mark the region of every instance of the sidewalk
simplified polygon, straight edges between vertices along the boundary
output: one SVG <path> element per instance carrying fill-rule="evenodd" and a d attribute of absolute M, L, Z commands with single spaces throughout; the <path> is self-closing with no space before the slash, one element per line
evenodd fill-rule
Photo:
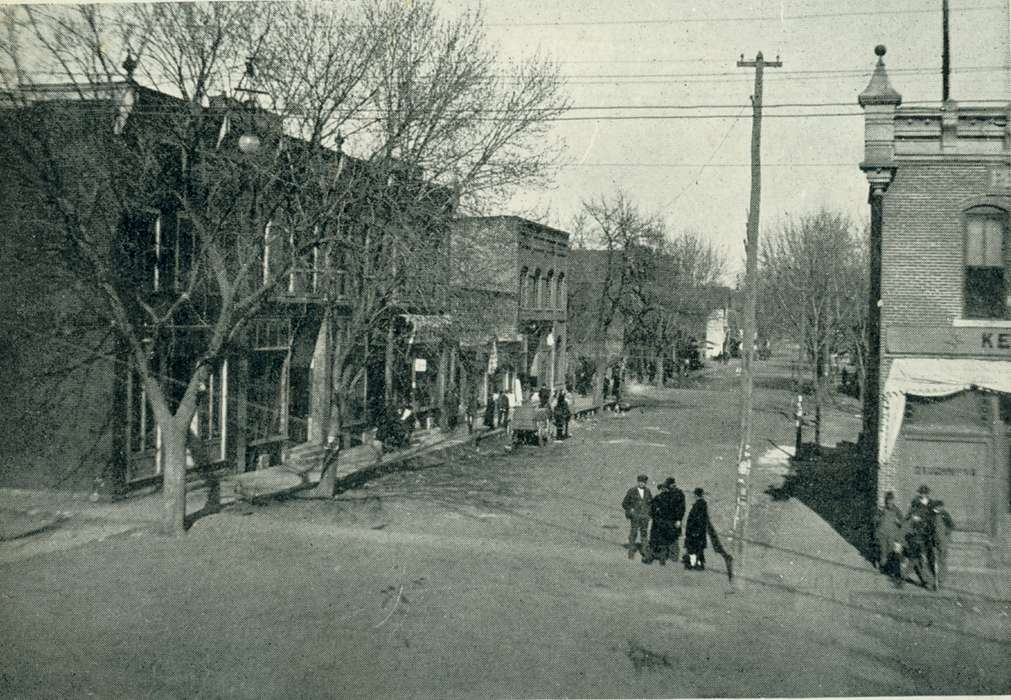
<path fill-rule="evenodd" d="M 91 501 L 88 494 L 62 491 L 0 488 L 0 563 L 63 549 L 152 526 L 160 522 L 162 502 L 160 493 L 132 496 L 115 502 Z M 348 487 L 379 474 L 399 469 L 436 466 L 448 460 L 454 451 L 473 449 L 485 441 L 505 439 L 504 429 L 477 428 L 472 435 L 462 426 L 446 434 L 436 429 L 415 432 L 415 441 L 409 448 L 380 455 L 370 446 L 361 445 L 342 452 L 339 458 L 337 476 L 339 486 Z M 238 499 L 260 500 L 287 495 L 314 488 L 321 474 L 317 468 L 301 472 L 282 465 L 243 474 L 230 474 L 189 485 L 187 493 L 187 515 L 213 511 L 234 504 Z M 577 397 L 571 400 L 574 418 L 600 410 L 589 397 Z"/>
<path fill-rule="evenodd" d="M 399 469 L 433 466 L 445 462 L 452 452 L 469 448 L 487 440 L 506 437 L 502 428 L 475 427 L 474 433 L 468 433 L 466 426 L 459 426 L 454 430 L 446 432 L 436 429 L 416 431 L 411 446 L 402 450 L 384 453 L 369 445 L 360 445 L 344 451 L 339 455 L 336 475 L 338 487 L 349 486 L 379 474 Z M 321 470 L 314 466 L 305 470 L 292 469 L 288 464 L 224 478 L 221 483 L 221 504 L 227 504 L 239 499 L 254 501 L 287 495 L 314 488 L 320 480 Z M 576 397 L 571 402 L 573 418 L 599 410 L 590 397 Z M 321 464 L 323 455 L 321 450 L 315 463 Z"/>
<path fill-rule="evenodd" d="M 796 497 L 777 498 L 773 495 L 791 470 L 790 459 L 792 447 L 768 449 L 756 462 L 752 475 L 751 528 L 746 537 L 745 560 L 742 567 L 743 585 L 768 586 L 797 594 L 795 612 L 802 615 L 806 606 L 814 606 L 829 601 L 845 606 L 849 614 L 864 617 L 884 616 L 945 628 L 984 638 L 1005 641 L 1011 637 L 1011 581 L 1007 571 L 952 570 L 942 591 L 932 592 L 911 584 L 898 588 L 879 572 L 821 516 Z"/>

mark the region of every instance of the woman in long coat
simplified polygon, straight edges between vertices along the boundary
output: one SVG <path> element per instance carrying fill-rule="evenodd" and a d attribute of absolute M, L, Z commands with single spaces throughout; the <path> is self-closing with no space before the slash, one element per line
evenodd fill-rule
<path fill-rule="evenodd" d="M 659 485 L 660 493 L 652 500 L 651 507 L 652 523 L 650 537 L 651 559 L 658 559 L 661 565 L 665 565 L 668 558 L 676 562 L 678 558 L 678 542 L 681 532 L 681 522 L 685 512 L 685 501 L 683 493 L 676 486 L 674 477 L 669 477 Z"/>
<path fill-rule="evenodd" d="M 878 549 L 878 556 L 879 570 L 894 579 L 897 583 L 901 583 L 903 579 L 901 567 L 903 544 L 905 540 L 905 533 L 903 527 L 904 515 L 899 507 L 894 503 L 894 493 L 890 491 L 885 494 L 884 507 L 878 514 L 875 532 Z"/>
<path fill-rule="evenodd" d="M 697 487 L 694 491 L 696 499 L 689 512 L 685 527 L 685 545 L 686 553 L 685 568 L 704 570 L 705 566 L 705 559 L 704 552 L 707 546 L 707 535 L 710 528 L 707 503 L 704 498 L 704 490 Z"/>

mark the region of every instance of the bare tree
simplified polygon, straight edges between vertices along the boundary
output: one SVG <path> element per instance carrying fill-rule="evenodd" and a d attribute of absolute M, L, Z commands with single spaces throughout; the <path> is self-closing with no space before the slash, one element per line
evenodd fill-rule
<path fill-rule="evenodd" d="M 649 353 L 653 363 L 655 384 L 662 387 L 665 374 L 664 364 L 668 356 L 677 364 L 677 348 L 685 345 L 691 330 L 706 318 L 712 303 L 711 293 L 724 274 L 726 263 L 722 252 L 695 232 L 685 231 L 674 237 L 669 236 L 663 226 L 657 226 L 648 245 L 638 245 L 633 256 L 635 269 L 629 289 L 626 312 L 630 327 L 630 340 Z"/>
<path fill-rule="evenodd" d="M 624 192 L 620 191 L 610 197 L 602 196 L 595 200 L 583 202 L 582 217 L 576 222 L 583 224 L 576 229 L 577 237 L 587 243 L 586 270 L 571 272 L 569 316 L 571 341 L 590 353 L 594 364 L 593 397 L 596 403 L 603 401 L 603 382 L 609 366 L 620 359 L 623 348 L 616 353 L 609 342 L 615 320 L 623 320 L 628 304 L 629 291 L 636 275 L 636 251 L 656 240 L 660 226 L 657 218 L 643 213 Z"/>
<path fill-rule="evenodd" d="M 549 119 L 565 107 L 552 66 L 538 58 L 520 65 L 508 82 L 495 76 L 496 52 L 485 44 L 480 14 L 444 22 L 426 1 L 408 4 L 378 1 L 345 9 L 307 4 L 190 3 L 118 6 L 22 7 L 5 9 L 3 119 L 14 176 L 22 179 L 40 236 L 54 243 L 90 311 L 109 323 L 131 371 L 136 373 L 162 433 L 165 530 L 179 534 L 185 530 L 185 476 L 188 433 L 203 389 L 223 357 L 250 329 L 251 320 L 297 275 L 316 276 L 322 257 L 342 272 L 330 293 L 343 307 L 328 306 L 326 328 L 333 330 L 332 381 L 338 400 L 328 434 L 339 432 L 352 388 L 361 375 L 360 357 L 395 311 L 411 304 L 425 311 L 445 306 L 432 265 L 446 251 L 439 234 L 458 199 L 493 196 L 543 173 L 553 154 L 535 147 Z M 170 369 L 163 348 L 186 327 L 187 361 Z M 320 491 L 333 493 L 335 464 L 325 467 Z M 117 58 L 127 46 L 137 53 L 120 68 Z M 158 245 L 170 239 L 176 250 L 164 256 Z M 154 249 L 140 250 L 137 242 L 154 240 Z M 56 92 L 41 84 L 55 80 L 63 84 Z"/>
<path fill-rule="evenodd" d="M 862 383 L 866 355 L 862 333 L 866 324 L 866 239 L 845 215 L 823 210 L 784 221 L 778 230 L 766 239 L 760 258 L 764 305 L 763 314 L 769 327 L 783 336 L 795 339 L 810 364 L 815 391 L 816 443 L 820 437 L 820 419 L 822 408 L 830 393 L 831 358 L 838 352 L 853 351 Z"/>

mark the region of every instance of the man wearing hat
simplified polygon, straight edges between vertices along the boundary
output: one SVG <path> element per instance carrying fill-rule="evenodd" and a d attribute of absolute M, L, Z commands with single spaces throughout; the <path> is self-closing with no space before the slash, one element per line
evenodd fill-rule
<path fill-rule="evenodd" d="M 636 550 L 640 552 L 644 563 L 649 563 L 650 559 L 647 540 L 649 524 L 651 513 L 652 495 L 648 487 L 648 476 L 640 474 L 637 478 L 637 484 L 628 490 L 622 502 L 622 507 L 626 517 L 630 523 L 628 547 L 628 558 L 633 560 Z"/>
<path fill-rule="evenodd" d="M 707 536 L 713 529 L 709 520 L 707 503 L 704 498 L 705 494 L 703 488 L 699 487 L 694 489 L 695 501 L 688 515 L 685 528 L 685 568 L 692 569 L 705 570 L 705 557 L 704 552 L 707 546 Z"/>
<path fill-rule="evenodd" d="M 681 531 L 681 522 L 685 513 L 685 498 L 683 493 L 676 485 L 676 480 L 669 476 L 658 488 L 660 492 L 652 501 L 652 524 L 650 538 L 651 559 L 657 559 L 662 567 L 669 558 L 676 562 L 678 558 L 678 543 Z"/>
<path fill-rule="evenodd" d="M 930 497 L 930 488 L 926 485 L 921 485 L 917 490 L 917 496 L 912 502 L 906 517 L 906 554 L 923 586 L 936 586 L 936 563 L 935 559 L 936 535 L 936 521 L 933 502 Z M 929 585 L 924 570 L 924 563 L 930 579 Z"/>

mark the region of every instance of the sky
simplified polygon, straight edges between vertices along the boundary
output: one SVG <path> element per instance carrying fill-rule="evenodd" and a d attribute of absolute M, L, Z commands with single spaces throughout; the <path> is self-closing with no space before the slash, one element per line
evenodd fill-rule
<path fill-rule="evenodd" d="M 578 120 L 556 122 L 554 132 L 567 145 L 563 163 L 550 189 L 518 191 L 503 213 L 525 214 L 567 230 L 582 201 L 623 189 L 645 209 L 662 213 L 673 230 L 692 229 L 726 252 L 731 277 L 742 268 L 750 182 L 749 161 L 754 70 L 735 66 L 742 52 L 750 60 L 761 50 L 768 61 L 781 57 L 783 68 L 766 70 L 762 132 L 762 230 L 769 231 L 786 217 L 825 207 L 845 212 L 859 222 L 867 220 L 867 182 L 858 167 L 863 151 L 863 118 L 857 102 L 875 64 L 874 46 L 885 43 L 890 80 L 906 104 L 939 104 L 941 97 L 941 0 L 762 0 L 726 2 L 567 0 L 502 0 L 483 4 L 489 39 L 498 44 L 504 58 L 519 57 L 539 50 L 557 60 Z M 952 97 L 962 102 L 1011 99 L 1008 0 L 951 0 Z M 469 0 L 435 0 L 448 15 L 480 6 Z M 799 103 L 827 105 L 818 107 L 788 107 Z M 679 118 L 627 119 L 647 115 Z M 702 104 L 724 106 L 693 109 L 685 107 Z M 661 105 L 664 109 L 633 109 Z"/>

